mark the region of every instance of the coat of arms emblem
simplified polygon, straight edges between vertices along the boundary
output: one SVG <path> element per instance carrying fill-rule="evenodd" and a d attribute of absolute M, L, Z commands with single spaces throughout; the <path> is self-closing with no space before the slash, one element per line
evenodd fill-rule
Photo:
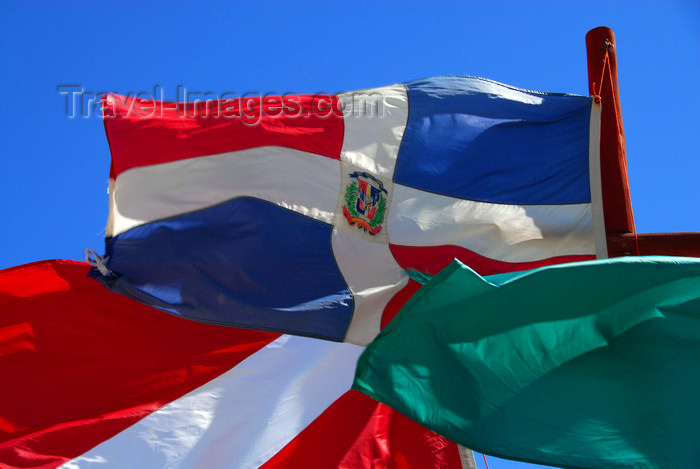
<path fill-rule="evenodd" d="M 346 188 L 345 199 L 345 204 L 343 207 L 343 213 L 350 225 L 354 225 L 374 236 L 381 231 L 386 209 L 387 199 L 387 191 L 380 180 L 373 176 L 365 172 L 354 172 L 349 175 L 350 181 Z"/>

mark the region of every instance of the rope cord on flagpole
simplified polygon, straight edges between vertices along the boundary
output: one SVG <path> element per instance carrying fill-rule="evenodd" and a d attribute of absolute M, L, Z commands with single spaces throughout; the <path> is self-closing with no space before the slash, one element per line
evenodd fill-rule
<path fill-rule="evenodd" d="M 601 73 L 601 77 L 599 81 L 599 86 L 596 92 L 596 84 L 594 81 L 592 84 L 592 88 L 595 92 L 594 99 L 596 103 L 601 103 L 601 96 L 600 96 L 602 89 L 603 81 L 605 74 L 606 68 L 609 68 L 609 55 L 608 51 L 611 44 L 607 38 L 605 42 L 606 49 L 603 61 L 603 65 Z M 618 125 L 618 131 L 619 129 L 619 123 Z M 617 113 L 616 118 L 617 120 Z"/>
<path fill-rule="evenodd" d="M 609 58 L 609 51 L 612 44 L 610 40 L 606 38 L 605 41 L 605 54 L 603 60 L 603 65 L 601 73 L 601 77 L 596 91 L 596 83 L 592 82 L 592 88 L 595 92 L 594 96 L 594 100 L 597 104 L 601 102 L 601 93 L 606 70 L 610 83 L 613 83 L 612 69 L 611 68 Z M 619 115 L 617 109 L 617 104 L 615 100 L 615 92 L 611 93 L 611 94 L 616 126 L 618 135 L 621 135 L 621 128 Z M 636 254 L 638 257 L 640 253 L 638 237 L 636 230 L 632 208 L 630 203 L 630 211 L 632 218 L 632 233 L 634 237 Z M 622 177 L 628 180 L 627 168 L 626 165 L 621 165 Z M 626 149 L 623 144 L 622 149 L 626 160 Z"/>
<path fill-rule="evenodd" d="M 482 453 L 482 454 L 486 468 L 487 469 L 489 469 L 488 463 L 487 462 L 485 454 Z"/>

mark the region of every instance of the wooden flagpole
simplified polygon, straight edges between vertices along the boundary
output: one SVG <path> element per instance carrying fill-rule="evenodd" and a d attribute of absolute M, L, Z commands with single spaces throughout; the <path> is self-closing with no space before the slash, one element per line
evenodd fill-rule
<path fill-rule="evenodd" d="M 627 170 L 625 140 L 618 85 L 615 36 L 612 30 L 606 27 L 599 27 L 587 32 L 586 40 L 589 88 L 590 94 L 601 101 L 601 137 L 600 148 L 602 193 L 608 252 L 608 257 L 617 257 L 631 255 L 667 255 L 700 257 L 700 233 L 636 233 L 633 217 Z"/>

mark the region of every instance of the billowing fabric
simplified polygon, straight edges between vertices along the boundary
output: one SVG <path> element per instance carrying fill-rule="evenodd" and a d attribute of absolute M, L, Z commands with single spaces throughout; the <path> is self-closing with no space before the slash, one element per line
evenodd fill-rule
<path fill-rule="evenodd" d="M 360 357 L 354 387 L 442 435 L 476 450 L 501 457 L 561 467 L 582 468 L 642 468 L 667 469 L 696 467 L 700 459 L 700 373 L 700 259 L 644 256 L 543 267 L 529 272 L 482 277 L 457 261 L 422 287 Z"/>
<path fill-rule="evenodd" d="M 184 104 L 156 102 L 109 94 L 104 120 L 112 154 L 106 265 L 112 274 L 102 279 L 110 288 L 175 314 L 205 322 L 309 336 L 364 345 L 370 341 L 417 287 L 408 281 L 407 268 L 434 275 L 457 257 L 483 275 L 522 270 L 544 265 L 595 258 L 590 161 L 597 161 L 597 145 L 592 144 L 592 100 L 587 97 L 525 91 L 479 78 L 442 77 L 336 95 L 297 95 L 254 97 Z"/>
<path fill-rule="evenodd" d="M 350 344 L 204 324 L 171 315 L 109 291 L 88 275 L 89 265 L 71 261 L 45 261 L 0 271 L 0 466 L 4 468 L 195 468 L 208 469 L 269 468 L 405 468 L 430 467 L 459 469 L 467 455 L 452 443 L 350 387 L 357 357 L 363 348 Z"/>

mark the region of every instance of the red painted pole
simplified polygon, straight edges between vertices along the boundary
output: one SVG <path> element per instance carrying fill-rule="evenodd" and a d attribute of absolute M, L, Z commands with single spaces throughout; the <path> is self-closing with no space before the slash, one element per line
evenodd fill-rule
<path fill-rule="evenodd" d="M 599 27 L 587 32 L 586 40 L 589 88 L 590 94 L 601 101 L 601 126 L 600 151 L 602 195 L 609 258 L 632 255 L 659 255 L 700 257 L 700 233 L 658 233 L 636 234 L 634 225 L 628 179 L 624 130 L 622 120 L 618 83 L 615 36 L 612 30 L 606 27 Z"/>
<path fill-rule="evenodd" d="M 600 152 L 604 218 L 607 233 L 621 234 L 634 232 L 634 225 L 628 181 L 624 132 L 618 87 L 615 37 L 613 31 L 606 27 L 598 27 L 588 32 L 586 37 L 589 89 L 591 95 L 599 98 L 601 102 L 601 135 Z M 609 252 L 610 257 L 615 257 L 615 253 Z M 615 246 L 608 246 L 609 251 Z"/>
<path fill-rule="evenodd" d="M 614 257 L 636 254 L 638 248 L 639 255 L 656 255 L 675 256 L 700 257 L 700 233 L 644 233 L 608 234 L 607 239 L 608 249 L 616 254 L 609 256 Z"/>

